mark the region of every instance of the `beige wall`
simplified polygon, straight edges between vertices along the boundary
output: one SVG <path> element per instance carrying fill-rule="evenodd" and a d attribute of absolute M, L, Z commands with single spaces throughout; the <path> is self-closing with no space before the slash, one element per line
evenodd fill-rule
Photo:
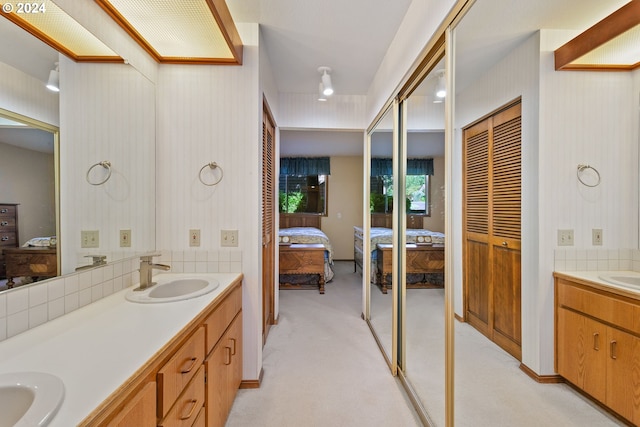
<path fill-rule="evenodd" d="M 334 260 L 353 260 L 353 226 L 362 226 L 363 211 L 362 213 L 363 188 L 362 179 L 363 175 L 362 156 L 342 156 L 340 157 L 331 157 L 331 173 L 328 188 L 328 216 L 322 218 L 322 229 L 329 238 L 334 249 Z"/>
<path fill-rule="evenodd" d="M 18 203 L 19 244 L 21 245 L 31 238 L 55 235 L 54 159 L 53 155 L 24 149 L 8 144 L 0 143 L 0 203 Z"/>
<path fill-rule="evenodd" d="M 431 178 L 430 182 L 431 208 L 431 215 L 423 220 L 423 228 L 433 231 L 444 232 L 445 213 L 444 194 L 444 157 L 434 157 L 434 174 Z"/>

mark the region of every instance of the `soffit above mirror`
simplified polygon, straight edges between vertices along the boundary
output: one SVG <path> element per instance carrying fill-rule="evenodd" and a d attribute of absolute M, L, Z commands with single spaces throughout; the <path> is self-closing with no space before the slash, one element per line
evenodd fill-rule
<path fill-rule="evenodd" d="M 185 2 L 180 1 L 146 0 L 95 0 L 99 5 L 139 44 L 158 62 L 163 63 L 228 64 L 242 65 L 242 42 L 224 0 L 201 0 Z"/>
<path fill-rule="evenodd" d="M 124 60 L 90 32 L 61 9 L 52 1 L 48 0 L 34 3 L 13 2 L 1 1 L 2 16 L 22 28 L 59 52 L 78 62 L 124 62 Z"/>
<path fill-rule="evenodd" d="M 624 6 L 591 27 L 555 51 L 555 70 L 573 70 L 594 71 L 613 70 L 626 71 L 640 67 L 640 52 L 637 48 L 640 44 L 640 0 L 632 0 Z"/>

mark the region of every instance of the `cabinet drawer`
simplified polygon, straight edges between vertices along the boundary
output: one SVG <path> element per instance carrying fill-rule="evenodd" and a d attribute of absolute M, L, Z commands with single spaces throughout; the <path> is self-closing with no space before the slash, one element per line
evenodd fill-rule
<path fill-rule="evenodd" d="M 558 279 L 557 304 L 562 307 L 569 308 L 596 318 L 600 320 L 630 331 L 640 331 L 640 306 L 625 301 L 620 297 L 613 294 L 600 293 L 596 291 L 588 290 L 578 285 L 574 285 L 562 279 Z"/>
<path fill-rule="evenodd" d="M 0 247 L 16 247 L 17 245 L 17 240 L 15 231 L 1 230 L 0 231 Z"/>
<path fill-rule="evenodd" d="M 205 332 L 203 327 L 199 327 L 194 333 L 159 371 L 157 375 L 158 389 L 158 414 L 161 419 L 167 414 L 182 391 L 194 376 L 204 360 L 204 338 Z"/>
<path fill-rule="evenodd" d="M 204 366 L 200 365 L 194 377 L 185 390 L 176 401 L 176 403 L 159 425 L 161 427 L 192 427 L 203 408 L 205 400 L 205 382 L 204 378 L 205 372 Z"/>
<path fill-rule="evenodd" d="M 206 420 L 205 407 L 201 408 L 192 427 L 206 427 Z"/>
<path fill-rule="evenodd" d="M 1 220 L 8 217 L 15 218 L 17 209 L 15 205 L 0 205 L 0 220 Z"/>
<path fill-rule="evenodd" d="M 208 354 L 219 340 L 236 315 L 242 308 L 242 287 L 237 287 L 215 310 L 205 321 L 206 331 L 206 354 Z"/>

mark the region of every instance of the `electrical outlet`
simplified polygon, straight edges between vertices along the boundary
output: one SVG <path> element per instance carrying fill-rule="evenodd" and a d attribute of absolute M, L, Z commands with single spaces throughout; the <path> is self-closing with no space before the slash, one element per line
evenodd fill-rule
<path fill-rule="evenodd" d="M 222 230 L 221 233 L 221 246 L 225 247 L 237 247 L 238 245 L 238 230 Z"/>
<path fill-rule="evenodd" d="M 194 247 L 199 247 L 200 245 L 200 230 L 198 229 L 193 229 L 189 230 L 189 246 Z"/>
<path fill-rule="evenodd" d="M 120 230 L 120 247 L 131 247 L 131 230 L 127 229 L 125 230 Z"/>
<path fill-rule="evenodd" d="M 573 231 L 572 229 L 559 229 L 558 232 L 558 246 L 573 246 L 574 242 L 574 238 Z"/>
<path fill-rule="evenodd" d="M 603 238 L 602 229 L 592 229 L 592 245 L 597 246 L 601 246 L 603 243 Z"/>
<path fill-rule="evenodd" d="M 81 230 L 81 248 L 99 248 L 99 230 Z"/>

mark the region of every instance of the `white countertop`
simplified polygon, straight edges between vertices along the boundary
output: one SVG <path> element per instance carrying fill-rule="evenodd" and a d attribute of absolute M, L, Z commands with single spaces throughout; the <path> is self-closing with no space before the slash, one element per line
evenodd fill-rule
<path fill-rule="evenodd" d="M 636 277 L 640 278 L 640 272 L 625 270 L 620 271 L 556 271 L 555 274 L 588 282 L 593 286 L 600 289 L 606 290 L 625 296 L 631 297 L 636 299 L 640 299 L 640 287 L 636 287 L 632 285 L 628 285 L 624 286 L 604 280 L 602 277 L 611 276 L 619 276 Z"/>
<path fill-rule="evenodd" d="M 50 425 L 65 427 L 78 424 L 152 357 L 161 348 L 177 334 L 233 282 L 242 275 L 236 273 L 188 274 L 192 277 L 212 277 L 220 282 L 220 286 L 209 294 L 183 301 L 155 304 L 142 304 L 125 301 L 125 295 L 131 288 L 125 289 L 47 323 L 0 342 L 0 373 L 30 371 L 46 372 L 61 377 L 65 387 L 65 396 L 61 406 Z"/>

